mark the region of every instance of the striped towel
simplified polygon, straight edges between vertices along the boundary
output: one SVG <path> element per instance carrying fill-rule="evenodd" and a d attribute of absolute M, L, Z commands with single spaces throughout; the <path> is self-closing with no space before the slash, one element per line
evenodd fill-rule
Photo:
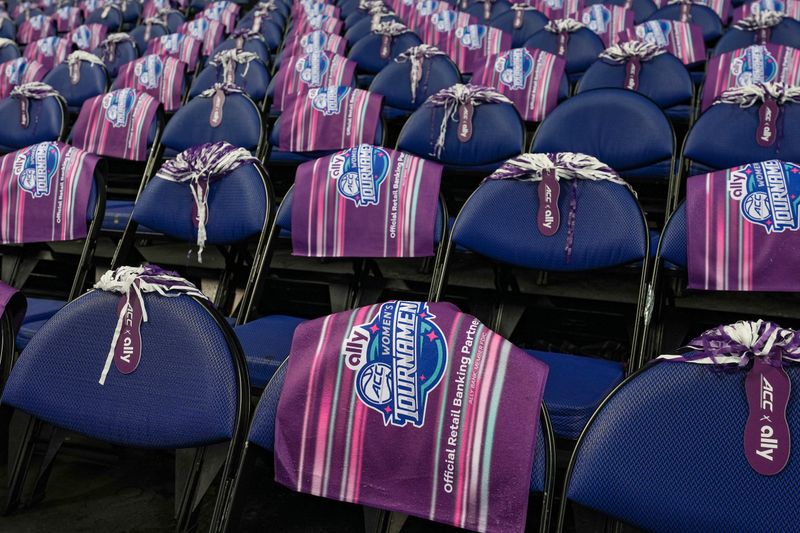
<path fill-rule="evenodd" d="M 167 112 L 176 111 L 181 105 L 183 91 L 185 82 L 186 64 L 173 57 L 162 57 L 156 54 L 150 54 L 122 66 L 113 85 L 113 89 L 130 88 L 149 94 L 161 103 Z"/>

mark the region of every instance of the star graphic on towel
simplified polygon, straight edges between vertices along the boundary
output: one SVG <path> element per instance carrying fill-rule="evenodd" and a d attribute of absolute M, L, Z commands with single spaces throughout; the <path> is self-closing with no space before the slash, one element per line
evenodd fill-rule
<path fill-rule="evenodd" d="M 424 319 L 427 315 L 425 312 L 421 312 L 419 315 L 420 318 Z"/>
<path fill-rule="evenodd" d="M 747 168 L 745 171 L 745 173 L 749 175 L 750 174 L 752 173 L 752 169 L 751 168 Z"/>
<path fill-rule="evenodd" d="M 420 381 L 424 381 L 426 380 L 426 376 L 422 375 L 420 377 Z"/>
<path fill-rule="evenodd" d="M 392 412 L 392 411 L 391 407 L 387 405 L 385 409 L 383 410 L 385 410 L 387 414 Z"/>
<path fill-rule="evenodd" d="M 772 224 L 772 220 L 767 220 L 765 223 L 768 225 L 771 225 Z"/>
<path fill-rule="evenodd" d="M 795 174 L 799 172 L 800 172 L 800 168 L 799 170 L 798 167 L 792 167 L 791 172 L 795 173 Z"/>
<path fill-rule="evenodd" d="M 431 331 L 430 333 L 426 335 L 429 339 L 431 341 L 433 341 L 438 338 L 438 337 L 435 332 Z"/>
<path fill-rule="evenodd" d="M 371 332 L 374 333 L 378 331 L 380 329 L 379 326 L 378 326 L 374 324 L 370 328 Z"/>

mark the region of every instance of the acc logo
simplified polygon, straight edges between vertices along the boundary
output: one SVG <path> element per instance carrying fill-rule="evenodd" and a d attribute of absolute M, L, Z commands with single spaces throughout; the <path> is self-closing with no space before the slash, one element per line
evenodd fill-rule
<path fill-rule="evenodd" d="M 129 88 L 114 91 L 105 95 L 102 101 L 102 105 L 105 110 L 105 119 L 112 123 L 113 127 L 126 127 L 136 99 L 136 91 Z"/>
<path fill-rule="evenodd" d="M 29 23 L 34 30 L 39 30 L 43 27 L 45 20 L 45 15 L 37 15 L 29 18 L 28 21 Z"/>
<path fill-rule="evenodd" d="M 91 44 L 91 40 L 92 34 L 90 29 L 87 25 L 82 25 L 74 30 L 72 34 L 71 40 L 77 45 L 79 49 L 85 50 L 90 48 Z"/>
<path fill-rule="evenodd" d="M 637 36 L 649 43 L 654 44 L 660 47 L 665 47 L 669 45 L 670 41 L 671 26 L 668 21 L 658 20 L 656 21 L 649 21 L 637 26 L 635 30 Z"/>
<path fill-rule="evenodd" d="M 785 230 L 796 231 L 800 228 L 800 166 L 776 160 L 772 160 L 764 162 L 746 165 L 731 171 L 728 187 L 730 197 L 740 202 L 741 215 L 752 223 L 763 226 L 768 233 L 779 233 Z"/>
<path fill-rule="evenodd" d="M 226 9 L 228 3 L 223 1 L 224 2 L 215 2 L 208 7 L 203 11 L 204 15 L 203 16 L 211 20 L 219 21 L 223 13 Z"/>
<path fill-rule="evenodd" d="M 327 33 L 317 30 L 301 36 L 300 45 L 306 54 L 310 54 L 323 51 L 328 39 Z"/>
<path fill-rule="evenodd" d="M 35 198 L 50 196 L 52 179 L 57 171 L 60 154 L 58 147 L 54 144 L 45 142 L 30 147 L 22 151 L 16 156 L 13 166 L 13 175 L 17 177 L 19 187 Z"/>
<path fill-rule="evenodd" d="M 730 73 L 736 77 L 736 86 L 745 86 L 772 81 L 776 77 L 778 69 L 777 62 L 764 45 L 753 45 L 736 52 L 730 66 Z"/>
<path fill-rule="evenodd" d="M 163 70 L 163 64 L 161 58 L 154 53 L 145 57 L 143 61 L 138 61 L 134 68 L 134 73 L 141 85 L 147 89 L 154 89 L 158 86 Z"/>
<path fill-rule="evenodd" d="M 358 397 L 366 405 L 382 414 L 385 425 L 403 427 L 410 422 L 414 427 L 423 428 L 425 411 L 428 395 L 439 385 L 447 365 L 447 345 L 441 330 L 424 302 L 395 301 L 382 304 L 372 321 L 353 327 L 345 345 L 344 354 L 346 365 L 355 372 L 355 386 Z"/>
<path fill-rule="evenodd" d="M 27 58 L 21 57 L 13 60 L 9 61 L 4 70 L 4 76 L 10 84 L 19 84 L 28 66 Z"/>
<path fill-rule="evenodd" d="M 761 1 L 754 2 L 750 5 L 750 9 L 753 14 L 757 14 L 764 11 L 773 11 L 781 13 L 785 13 L 785 5 L 783 1 L 779 0 L 759 0 Z"/>
<path fill-rule="evenodd" d="M 474 50 L 481 48 L 485 36 L 487 32 L 487 27 L 484 25 L 478 25 L 474 24 L 463 27 L 457 28 L 455 32 L 457 38 L 460 41 L 461 45 L 469 49 Z"/>
<path fill-rule="evenodd" d="M 59 18 L 63 20 L 67 20 L 70 18 L 71 14 L 71 9 L 73 9 L 69 6 L 65 6 L 58 9 L 57 9 L 56 13 L 58 17 Z"/>
<path fill-rule="evenodd" d="M 426 0 L 417 4 L 417 9 L 418 13 L 422 16 L 428 16 L 436 12 L 439 2 L 436 0 Z"/>
<path fill-rule="evenodd" d="M 205 34 L 209 27 L 209 23 L 207 19 L 201 18 L 200 19 L 196 19 L 188 23 L 187 28 L 188 33 L 190 37 L 194 38 L 200 41 L 204 41 Z"/>
<path fill-rule="evenodd" d="M 457 13 L 452 10 L 446 10 L 431 14 L 430 21 L 436 31 L 443 32 L 450 32 L 453 28 L 457 19 Z"/>
<path fill-rule="evenodd" d="M 352 200 L 357 207 L 363 207 L 371 205 L 378 205 L 380 200 L 379 196 L 381 185 L 385 180 L 390 168 L 390 156 L 384 149 L 365 144 L 334 154 L 331 158 L 328 169 L 329 177 L 337 181 L 337 191 L 342 197 Z"/>
<path fill-rule="evenodd" d="M 533 69 L 533 56 L 524 48 L 516 48 L 504 53 L 496 59 L 494 67 L 496 72 L 500 74 L 500 82 L 513 90 L 521 89 L 525 87 Z"/>
<path fill-rule="evenodd" d="M 544 0 L 544 4 L 550 9 L 560 9 L 562 8 L 564 4 L 564 0 Z"/>
<path fill-rule="evenodd" d="M 174 33 L 160 37 L 160 43 L 166 53 L 171 54 L 178 54 L 180 50 L 180 47 L 185 37 L 183 34 Z"/>
<path fill-rule="evenodd" d="M 330 61 L 327 55 L 323 52 L 319 51 L 315 51 L 301 58 L 295 65 L 296 71 L 300 73 L 300 80 L 304 83 L 312 87 L 319 87 L 322 83 L 322 77 L 328 69 Z"/>
<path fill-rule="evenodd" d="M 322 112 L 324 116 L 338 115 L 341 111 L 341 103 L 349 92 L 351 88 L 340 86 L 332 86 L 325 88 L 317 88 L 309 90 L 308 97 L 312 102 L 312 107 L 316 110 Z"/>
<path fill-rule="evenodd" d="M 324 24 L 330 17 L 325 14 L 318 14 L 311 16 L 307 16 L 308 26 L 314 30 L 321 30 Z"/>
<path fill-rule="evenodd" d="M 59 38 L 54 36 L 41 39 L 36 42 L 38 50 L 43 56 L 48 57 L 52 57 L 55 53 L 55 49 L 59 39 Z"/>
<path fill-rule="evenodd" d="M 586 9 L 582 16 L 582 22 L 592 31 L 597 34 L 604 34 L 608 32 L 608 28 L 611 18 L 611 11 L 605 6 L 601 4 L 595 4 Z"/>

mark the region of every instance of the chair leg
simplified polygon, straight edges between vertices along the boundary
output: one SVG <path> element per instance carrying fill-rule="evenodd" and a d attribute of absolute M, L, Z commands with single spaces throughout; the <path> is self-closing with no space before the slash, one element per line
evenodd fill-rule
<path fill-rule="evenodd" d="M 184 483 L 180 484 L 179 466 L 177 454 L 181 454 L 185 450 L 179 450 L 176 454 L 176 490 L 176 501 L 177 505 L 176 520 L 177 518 L 176 531 L 180 533 L 188 531 L 191 524 L 192 512 L 192 504 L 197 487 L 200 472 L 203 464 L 206 448 L 203 447 L 186 451 L 193 454 L 192 460 Z"/>
<path fill-rule="evenodd" d="M 67 431 L 57 427 L 53 427 L 53 431 L 48 441 L 48 445 L 34 487 L 30 502 L 31 506 L 43 500 L 45 496 L 47 484 L 57 455 L 66 439 Z"/>
<path fill-rule="evenodd" d="M 250 446 L 245 445 L 233 482 L 228 494 L 219 493 L 211 529 L 211 533 L 221 532 L 225 533 L 238 531 L 240 512 L 245 500 L 245 495 L 249 494 L 252 478 L 252 474 L 256 461 L 256 455 Z"/>
<path fill-rule="evenodd" d="M 20 420 L 24 425 L 19 446 L 15 454 L 9 461 L 9 476 L 7 500 L 3 509 L 3 514 L 6 515 L 15 510 L 19 504 L 33 453 L 35 438 L 39 431 L 40 427 L 40 422 L 34 417 L 21 413 L 19 414 L 26 419 Z M 11 444 L 8 449 L 11 450 Z"/>

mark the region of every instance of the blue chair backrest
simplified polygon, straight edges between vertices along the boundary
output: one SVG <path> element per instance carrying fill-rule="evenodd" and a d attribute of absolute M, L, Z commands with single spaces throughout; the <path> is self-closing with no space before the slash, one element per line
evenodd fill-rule
<path fill-rule="evenodd" d="M 147 448 L 174 448 L 195 447 L 228 440 L 232 437 L 238 413 L 240 376 L 244 372 L 242 358 L 222 328 L 225 327 L 211 310 L 189 296 L 165 297 L 149 294 L 143 296 L 149 320 L 141 326 L 142 340 L 141 362 L 134 372 L 124 375 L 112 367 L 103 386 L 98 384 L 117 321 L 120 295 L 93 290 L 68 304 L 43 326 L 26 347 L 25 354 L 15 366 L 5 386 L 2 403 L 18 409 L 59 427 L 116 444 Z"/>
<path fill-rule="evenodd" d="M 266 41 L 255 38 L 249 38 L 244 41 L 242 48 L 245 51 L 255 53 L 264 63 L 268 64 L 270 61 L 270 52 L 268 47 Z M 217 53 L 221 51 L 236 48 L 237 43 L 237 39 L 232 38 L 228 38 L 217 46 L 211 55 L 212 58 Z"/>
<path fill-rule="evenodd" d="M 43 82 L 48 84 L 58 91 L 65 100 L 70 112 L 78 112 L 83 102 L 91 98 L 104 93 L 108 87 L 108 75 L 106 68 L 102 65 L 81 61 L 79 68 L 80 75 L 78 83 L 72 83 L 69 66 L 65 63 L 56 66 L 44 77 Z"/>
<path fill-rule="evenodd" d="M 660 254 L 662 259 L 677 267 L 687 269 L 687 222 L 685 202 L 681 202 L 675 211 L 670 217 L 664 227 L 660 241 Z"/>
<path fill-rule="evenodd" d="M 115 6 L 104 6 L 89 14 L 85 22 L 87 24 L 95 23 L 104 25 L 110 32 L 116 32 L 121 28 L 123 21 L 123 15 L 120 9 Z"/>
<path fill-rule="evenodd" d="M 525 126 L 519 114 L 512 104 L 500 103 L 485 103 L 474 107 L 472 126 L 472 136 L 468 142 L 460 142 L 457 132 L 457 122 L 449 120 L 444 145 L 440 158 L 434 157 L 434 147 L 438 138 L 440 125 L 444 117 L 444 107 L 426 103 L 411 114 L 400 132 L 397 144 L 397 148 L 428 159 L 433 159 L 451 167 L 478 167 L 495 168 L 510 158 L 520 154 L 524 151 Z"/>
<path fill-rule="evenodd" d="M 531 152 L 579 152 L 594 156 L 618 172 L 633 171 L 661 162 L 672 160 L 674 137 L 672 127 L 661 109 L 653 102 L 640 94 L 622 89 L 596 89 L 575 96 L 560 104 L 540 125 L 532 144 Z"/>
<path fill-rule="evenodd" d="M 170 33 L 175 33 L 178 31 L 178 27 L 186 21 L 186 18 L 180 11 L 174 10 L 167 14 L 166 19 L 167 27 Z"/>
<path fill-rule="evenodd" d="M 416 89 L 416 98 L 412 102 L 411 83 L 411 63 L 407 61 L 402 63 L 392 61 L 376 75 L 370 86 L 370 92 L 384 95 L 384 105 L 403 110 L 412 111 L 420 107 L 428 97 L 438 92 L 461 82 L 461 76 L 456 66 L 450 58 L 444 55 L 440 55 L 425 59 L 422 66 L 422 73 Z"/>
<path fill-rule="evenodd" d="M 657 7 L 653 0 L 633 0 L 631 7 L 635 14 L 635 23 L 638 24 L 645 21 L 656 11 Z M 589 0 L 584 4 L 587 6 L 598 4 L 613 5 L 625 7 L 627 0 Z"/>
<path fill-rule="evenodd" d="M 209 187 L 207 233 L 206 243 L 216 245 L 227 245 L 243 241 L 260 234 L 267 222 L 268 198 L 265 181 L 256 165 L 248 164 L 240 167 L 221 179 L 212 181 Z M 132 217 L 139 224 L 179 240 L 194 243 L 197 239 L 197 228 L 193 223 L 193 211 L 195 204 L 189 186 L 155 177 L 149 181 L 136 203 Z"/>
<path fill-rule="evenodd" d="M 140 18 L 142 11 L 142 6 L 139 2 L 135 1 L 129 1 L 123 3 L 124 9 L 121 14 L 124 23 L 134 23 Z"/>
<path fill-rule="evenodd" d="M 421 39 L 414 33 L 408 32 L 392 38 L 389 57 L 382 59 L 380 55 L 380 49 L 382 40 L 382 36 L 377 34 L 371 33 L 354 44 L 350 50 L 347 57 L 357 63 L 359 71 L 367 73 L 377 73 L 396 57 L 403 52 L 410 48 L 421 44 Z"/>
<path fill-rule="evenodd" d="M 235 84 L 240 87 L 256 102 L 262 102 L 266 95 L 267 88 L 271 82 L 269 70 L 261 60 L 255 60 L 246 65 L 237 64 L 235 74 Z M 215 84 L 223 82 L 222 66 L 207 65 L 195 78 L 189 93 L 189 98 L 192 99 Z"/>
<path fill-rule="evenodd" d="M 508 10 L 499 14 L 492 19 L 490 25 L 499 29 L 512 37 L 512 47 L 516 48 L 521 47 L 535 34 L 544 28 L 548 21 L 548 18 L 540 12 L 535 10 L 527 10 L 523 12 L 523 22 L 522 27 L 518 28 L 513 27 L 516 16 L 516 12 L 512 10 Z"/>
<path fill-rule="evenodd" d="M 692 100 L 694 91 L 693 83 L 690 75 L 686 68 L 680 60 L 671 54 L 665 53 L 655 57 L 651 60 L 641 62 L 637 91 L 655 102 L 662 110 L 680 104 L 687 104 Z M 591 90 L 601 88 L 623 88 L 627 79 L 625 63 L 612 63 L 601 59 L 595 62 L 584 74 L 579 83 L 577 91 L 578 94 Z"/>
<path fill-rule="evenodd" d="M 37 16 L 45 14 L 41 9 L 35 7 L 31 7 L 28 9 L 23 10 L 15 17 L 14 22 L 17 26 L 21 25 L 25 20 Z"/>
<path fill-rule="evenodd" d="M 504 0 L 498 0 L 490 2 L 490 10 L 488 19 L 486 16 L 485 2 L 471 1 L 465 9 L 460 9 L 473 16 L 478 20 L 480 24 L 491 24 L 491 21 L 502 14 L 511 10 L 511 4 Z"/>
<path fill-rule="evenodd" d="M 162 143 L 165 147 L 178 152 L 195 145 L 208 142 L 225 141 L 237 147 L 242 147 L 254 152 L 260 148 L 263 138 L 263 127 L 261 113 L 257 105 L 246 94 L 227 94 L 223 106 L 221 123 L 216 128 L 208 124 L 212 109 L 212 97 L 196 97 L 178 110 L 168 122 L 163 134 Z"/>
<path fill-rule="evenodd" d="M 598 410 L 578 444 L 567 481 L 567 497 L 573 501 L 602 512 L 644 530 L 667 532 L 692 531 L 791 531 L 797 528 L 798 515 L 793 489 L 800 485 L 800 461 L 792 458 L 784 470 L 776 476 L 760 476 L 747 464 L 742 447 L 743 431 L 748 412 L 744 391 L 745 372 L 716 372 L 707 365 L 661 362 L 632 377 Z M 800 396 L 792 393 L 786 417 L 793 435 L 800 429 Z M 769 494 L 769 505 L 759 498 L 721 498 L 733 488 L 739 494 Z M 800 367 L 793 365 L 786 369 L 796 391 L 800 385 Z"/>
<path fill-rule="evenodd" d="M 4 18 L 5 19 L 0 20 L 0 37 L 14 40 L 16 36 L 16 25 L 12 20 Z"/>
<path fill-rule="evenodd" d="M 283 27 L 277 23 L 269 20 L 265 21 L 262 21 L 261 26 L 259 31 L 265 39 L 265 42 L 270 51 L 276 51 L 280 47 L 283 40 Z M 249 19 L 245 18 L 240 21 L 237 26 L 237 29 L 244 28 L 252 28 L 253 20 L 252 18 Z"/>
<path fill-rule="evenodd" d="M 452 243 L 489 258 L 520 267 L 550 271 L 586 271 L 623 265 L 642 260 L 648 253 L 646 222 L 634 194 L 625 186 L 605 181 L 578 180 L 576 184 L 569 180 L 561 181 L 559 199 L 560 227 L 553 237 L 544 237 L 538 227 L 537 217 L 539 205 L 538 183 L 518 180 L 487 180 L 479 186 L 461 209 L 452 231 Z M 573 239 L 571 251 L 568 255 L 565 250 L 569 228 L 570 202 L 577 197 Z"/>
<path fill-rule="evenodd" d="M 20 149 L 40 142 L 60 140 L 62 135 L 66 130 L 67 119 L 65 106 L 63 100 L 55 96 L 49 96 L 40 100 L 28 99 L 28 126 L 23 128 L 21 124 L 21 104 L 19 99 L 10 97 L 0 100 L 0 123 L 6 127 L 0 128 L 0 146 L 10 151 Z"/>
<path fill-rule="evenodd" d="M 149 40 L 155 39 L 161 37 L 170 33 L 169 29 L 164 25 L 159 23 L 154 23 L 150 25 L 150 32 L 148 37 L 147 32 L 147 25 L 140 25 L 132 29 L 129 34 L 136 44 L 137 49 L 140 56 L 144 54 L 148 47 Z"/>
<path fill-rule="evenodd" d="M 0 48 L 0 63 L 12 60 L 20 57 L 21 55 L 19 48 L 16 44 L 9 44 Z"/>
<path fill-rule="evenodd" d="M 371 34 L 371 17 L 366 17 L 347 29 L 343 37 L 350 43 L 351 47 L 357 42 Z M 386 14 L 381 17 L 381 22 L 394 21 L 401 22 L 398 16 L 393 14 Z"/>
<path fill-rule="evenodd" d="M 595 62 L 598 56 L 605 48 L 602 39 L 588 28 L 582 28 L 570 34 L 565 57 L 566 63 L 566 72 L 571 75 L 583 73 L 591 64 Z M 556 54 L 558 50 L 558 35 L 542 29 L 532 36 L 524 43 L 524 47 L 541 49 Z"/>
<path fill-rule="evenodd" d="M 704 42 L 711 43 L 717 40 L 724 33 L 723 24 L 716 12 L 706 6 L 694 4 L 690 8 L 691 23 L 700 27 L 702 31 Z M 649 17 L 650 20 L 673 20 L 677 21 L 681 20 L 681 6 L 678 4 L 672 4 L 659 9 Z"/>
<path fill-rule="evenodd" d="M 720 39 L 714 49 L 713 54 L 717 55 L 759 43 L 757 31 L 745 31 L 734 28 L 730 28 Z M 786 17 L 782 22 L 770 29 L 768 42 L 792 47 L 796 47 L 800 41 L 800 22 Z"/>
<path fill-rule="evenodd" d="M 765 161 L 771 159 L 780 159 L 788 161 L 800 161 L 800 104 L 788 103 L 780 107 L 781 111 L 778 121 L 776 141 L 770 147 L 763 147 L 758 144 L 756 138 L 759 121 L 759 103 L 748 108 L 741 108 L 736 104 L 726 104 L 720 103 L 712 106 L 699 117 L 688 134 L 684 146 L 684 156 L 706 168 L 713 169 L 725 169 L 755 161 Z"/>
<path fill-rule="evenodd" d="M 109 78 L 115 78 L 120 68 L 127 63 L 133 61 L 139 57 L 138 45 L 131 42 L 122 42 L 116 44 L 113 61 L 108 57 L 104 57 L 102 48 L 95 49 L 93 53 L 99 57 L 103 57 L 106 68 Z"/>

